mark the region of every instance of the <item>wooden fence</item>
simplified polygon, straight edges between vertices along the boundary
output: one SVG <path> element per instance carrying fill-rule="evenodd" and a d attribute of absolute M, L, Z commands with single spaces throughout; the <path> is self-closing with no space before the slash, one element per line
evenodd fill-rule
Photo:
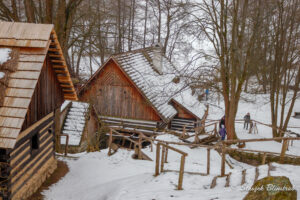
<path fill-rule="evenodd" d="M 155 174 L 155 176 L 157 176 L 161 173 L 159 172 L 164 172 L 164 163 L 166 163 L 169 149 L 181 154 L 181 158 L 178 183 L 177 189 L 180 190 L 182 190 L 183 178 L 185 161 L 185 157 L 189 155 L 188 154 L 182 151 L 167 144 L 160 142 L 157 143 L 156 155 Z M 160 159 L 160 148 L 162 145 L 161 162 Z M 160 169 L 159 171 L 159 167 L 160 165 Z"/>

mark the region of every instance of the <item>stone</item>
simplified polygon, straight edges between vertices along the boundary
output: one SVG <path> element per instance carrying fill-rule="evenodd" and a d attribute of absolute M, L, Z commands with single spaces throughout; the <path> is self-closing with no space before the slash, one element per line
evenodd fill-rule
<path fill-rule="evenodd" d="M 297 192 L 293 187 L 288 177 L 282 176 L 269 176 L 262 179 L 256 181 L 252 186 L 249 192 L 245 197 L 244 200 L 297 200 Z"/>

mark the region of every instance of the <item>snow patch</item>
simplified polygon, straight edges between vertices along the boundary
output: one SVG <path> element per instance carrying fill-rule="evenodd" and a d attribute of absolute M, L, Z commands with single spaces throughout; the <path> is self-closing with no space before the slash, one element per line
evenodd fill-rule
<path fill-rule="evenodd" d="M 9 54 L 11 53 L 11 49 L 9 48 L 0 48 L 0 64 L 2 64 L 9 60 L 10 59 L 10 55 Z"/>

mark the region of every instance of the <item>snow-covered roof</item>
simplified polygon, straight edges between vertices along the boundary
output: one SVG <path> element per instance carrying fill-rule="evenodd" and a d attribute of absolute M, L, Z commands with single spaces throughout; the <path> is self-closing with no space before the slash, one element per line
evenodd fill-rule
<path fill-rule="evenodd" d="M 64 134 L 68 134 L 69 136 L 69 145 L 76 146 L 80 145 L 81 140 L 83 132 L 84 132 L 86 121 L 89 108 L 89 104 L 87 103 L 71 101 L 72 105 L 70 107 L 63 126 L 62 133 Z M 61 138 L 61 144 L 65 145 L 65 138 Z"/>
<path fill-rule="evenodd" d="M 58 62 L 66 63 L 62 54 L 51 57 L 57 52 L 61 51 L 53 25 L 47 24 L 36 24 L 0 21 L 0 80 L 5 83 L 0 85 L 0 148 L 10 149 L 14 148 L 23 125 L 39 78 L 42 71 L 45 60 L 48 56 L 53 65 Z M 66 65 L 62 66 L 65 70 L 55 70 L 55 74 L 61 87 L 64 98 L 72 100 L 77 99 L 77 95 L 75 90 Z M 53 47 L 49 48 L 50 43 L 54 44 Z"/>
<path fill-rule="evenodd" d="M 197 93 L 193 94 L 191 89 L 188 86 L 188 88 L 182 91 L 176 95 L 173 99 L 177 102 L 183 106 L 193 114 L 199 118 L 200 120 L 203 115 L 205 110 L 206 109 L 204 104 L 200 102 L 197 98 Z"/>
<path fill-rule="evenodd" d="M 163 120 L 164 122 L 168 122 L 177 114 L 177 110 L 170 104 L 170 100 L 187 89 L 190 90 L 183 81 L 175 81 L 180 75 L 176 67 L 169 60 L 169 59 L 162 54 L 158 46 L 154 46 L 152 47 L 144 48 L 122 53 L 113 55 L 111 57 L 107 62 L 112 59 L 131 80 L 136 86 L 141 93 L 152 106 Z M 106 65 L 105 63 L 90 79 L 81 89 L 83 89 Z M 187 104 L 181 101 L 182 105 L 189 109 L 194 106 L 190 105 L 191 100 L 188 99 L 189 103 Z M 196 97 L 189 95 L 193 102 L 197 101 Z M 197 110 L 195 115 L 200 116 Z M 196 103 L 192 104 L 196 107 Z"/>
<path fill-rule="evenodd" d="M 160 115 L 164 121 L 169 121 L 173 116 L 177 114 L 176 110 L 169 102 L 173 95 L 180 90 L 180 86 L 172 81 L 176 76 L 176 72 L 175 68 L 169 60 L 165 56 L 161 55 L 161 60 L 162 70 L 161 72 L 156 69 L 159 67 L 154 65 L 154 54 L 155 56 L 154 48 L 146 48 L 111 56 L 136 85 L 138 88 L 148 100 Z"/>

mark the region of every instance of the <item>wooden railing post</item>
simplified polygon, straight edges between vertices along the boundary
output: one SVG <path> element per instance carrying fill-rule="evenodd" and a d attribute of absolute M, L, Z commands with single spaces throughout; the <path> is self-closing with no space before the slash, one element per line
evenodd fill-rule
<path fill-rule="evenodd" d="M 285 151 L 286 153 L 287 147 L 287 141 L 285 138 L 283 141 L 280 157 L 280 163 L 283 163 L 284 161 Z"/>
<path fill-rule="evenodd" d="M 168 157 L 168 148 L 166 148 L 165 157 L 165 161 L 163 162 L 168 163 L 167 159 Z"/>
<path fill-rule="evenodd" d="M 138 159 L 142 159 L 142 137 L 143 136 L 139 135 L 138 148 Z"/>
<path fill-rule="evenodd" d="M 110 132 L 108 144 L 109 149 L 108 152 L 108 156 L 112 155 L 111 154 L 111 150 L 112 138 L 112 129 L 110 129 Z"/>
<path fill-rule="evenodd" d="M 212 149 L 208 148 L 207 149 L 207 173 L 209 176 L 210 172 L 210 150 Z"/>
<path fill-rule="evenodd" d="M 223 142 L 222 147 L 222 153 L 221 168 L 221 176 L 225 176 L 225 156 L 226 152 L 225 145 Z"/>
<path fill-rule="evenodd" d="M 262 161 L 262 165 L 264 165 L 266 161 L 266 158 L 267 154 L 265 152 L 263 155 Z"/>
<path fill-rule="evenodd" d="M 163 146 L 162 147 L 162 151 L 161 160 L 161 164 L 160 162 L 161 166 L 160 172 L 163 172 L 164 168 L 165 153 L 165 148 L 167 147 Z"/>
<path fill-rule="evenodd" d="M 155 172 L 155 176 L 158 176 L 159 174 L 159 167 L 160 153 L 160 143 L 157 143 L 156 155 L 156 159 Z"/>
<path fill-rule="evenodd" d="M 184 171 L 185 159 L 185 155 L 182 155 L 181 158 L 180 170 L 179 174 L 178 185 L 178 190 L 182 190 L 183 178 Z"/>

